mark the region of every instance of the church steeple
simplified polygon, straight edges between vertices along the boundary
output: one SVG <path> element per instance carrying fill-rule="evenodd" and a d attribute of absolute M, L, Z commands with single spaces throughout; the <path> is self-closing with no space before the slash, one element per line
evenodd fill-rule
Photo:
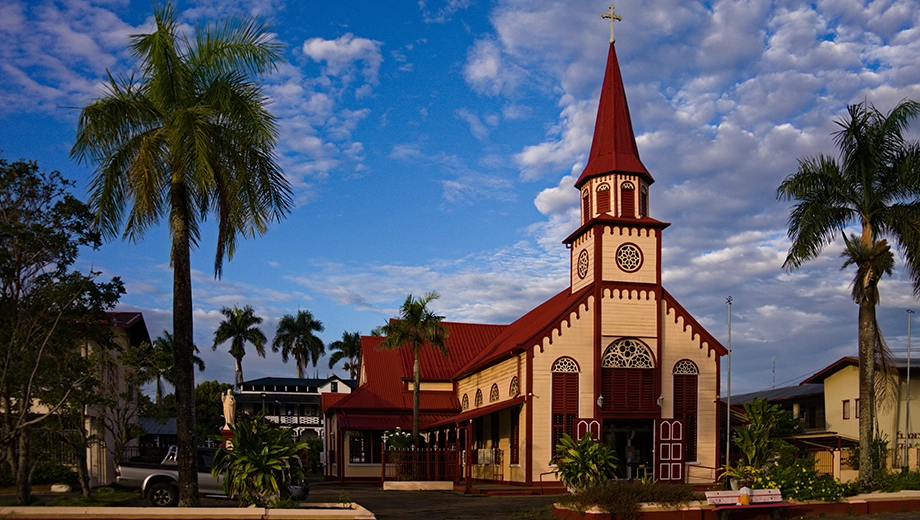
<path fill-rule="evenodd" d="M 647 184 L 654 183 L 653 179 L 639 157 L 614 43 L 610 43 L 605 75 L 600 97 L 593 140 L 586 166 L 575 185 L 579 189 L 592 177 L 613 173 L 639 174 Z"/>

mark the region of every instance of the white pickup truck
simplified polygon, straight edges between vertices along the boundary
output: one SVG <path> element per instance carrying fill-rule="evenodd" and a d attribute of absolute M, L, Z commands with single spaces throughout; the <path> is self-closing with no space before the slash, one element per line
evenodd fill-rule
<path fill-rule="evenodd" d="M 176 459 L 177 450 L 175 446 L 171 446 L 166 456 L 161 463 L 123 462 L 116 468 L 117 485 L 131 489 L 139 489 L 144 497 L 149 500 L 152 505 L 161 507 L 174 506 L 178 503 L 178 473 Z M 212 448 L 198 448 L 197 454 L 199 494 L 213 496 L 224 496 L 223 475 L 215 479 L 211 474 L 212 462 L 218 449 Z"/>

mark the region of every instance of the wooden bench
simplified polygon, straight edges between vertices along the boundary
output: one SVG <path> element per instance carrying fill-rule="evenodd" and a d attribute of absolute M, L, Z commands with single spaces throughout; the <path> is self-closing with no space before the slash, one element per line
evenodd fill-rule
<path fill-rule="evenodd" d="M 783 502 L 780 489 L 755 489 L 751 491 L 750 505 L 739 505 L 738 500 L 740 495 L 740 491 L 709 491 L 705 493 L 708 504 L 717 506 L 712 510 L 718 513 L 720 520 L 727 520 L 732 512 L 740 510 L 746 511 L 755 510 L 762 510 L 770 513 L 772 520 L 781 520 L 780 513 L 784 510 L 796 505 L 790 502 Z"/>

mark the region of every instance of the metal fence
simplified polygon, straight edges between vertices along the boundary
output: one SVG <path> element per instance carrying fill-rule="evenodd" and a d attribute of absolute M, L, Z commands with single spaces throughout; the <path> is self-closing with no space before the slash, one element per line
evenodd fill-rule
<path fill-rule="evenodd" d="M 459 455 L 456 449 L 407 449 L 403 450 L 387 449 L 383 453 L 383 480 L 388 481 L 454 481 L 459 480 Z"/>

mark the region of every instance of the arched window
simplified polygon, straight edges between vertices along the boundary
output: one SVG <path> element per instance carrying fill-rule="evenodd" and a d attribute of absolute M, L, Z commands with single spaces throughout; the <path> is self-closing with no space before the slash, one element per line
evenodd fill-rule
<path fill-rule="evenodd" d="M 493 384 L 490 390 L 490 402 L 498 401 L 499 399 L 499 389 L 497 384 L 493 383 Z"/>
<path fill-rule="evenodd" d="M 468 395 L 464 394 L 462 397 L 461 403 L 461 407 L 464 411 L 465 410 L 469 408 L 469 402 Z"/>
<path fill-rule="evenodd" d="M 483 402 L 483 394 L 481 390 L 482 389 L 477 389 L 475 396 L 475 401 L 474 405 L 477 407 L 481 406 Z"/>
<path fill-rule="evenodd" d="M 583 223 L 586 223 L 591 217 L 591 210 L 590 191 L 586 186 L 582 193 L 582 203 Z"/>
<path fill-rule="evenodd" d="M 624 338 L 611 343 L 604 352 L 602 359 L 602 394 L 605 398 L 602 409 L 606 412 L 616 413 L 627 412 L 653 412 L 656 408 L 654 360 L 650 349 L 638 339 Z"/>
<path fill-rule="evenodd" d="M 509 391 L 509 396 L 513 397 L 518 395 L 520 393 L 519 386 L 519 381 L 517 376 L 514 376 L 511 381 Z"/>
<path fill-rule="evenodd" d="M 621 204 L 621 217 L 635 217 L 635 188 L 633 182 L 626 181 L 621 184 L 620 196 Z"/>
<path fill-rule="evenodd" d="M 573 358 L 563 357 L 556 360 L 552 366 L 552 441 L 551 452 L 555 454 L 555 447 L 561 439 L 564 433 L 574 435 L 574 422 L 578 415 L 578 383 L 579 367 Z"/>
<path fill-rule="evenodd" d="M 697 450 L 698 400 L 698 385 L 699 371 L 697 365 L 692 361 L 685 359 L 677 362 L 673 369 L 673 418 L 684 420 L 686 436 L 685 455 L 687 461 L 697 461 Z"/>
<path fill-rule="evenodd" d="M 643 217 L 648 216 L 648 187 L 643 186 L 640 193 L 640 216 Z"/>
<path fill-rule="evenodd" d="M 610 188 L 609 184 L 603 183 L 598 186 L 597 191 L 597 210 L 599 214 L 603 214 L 609 212 L 611 207 Z"/>

